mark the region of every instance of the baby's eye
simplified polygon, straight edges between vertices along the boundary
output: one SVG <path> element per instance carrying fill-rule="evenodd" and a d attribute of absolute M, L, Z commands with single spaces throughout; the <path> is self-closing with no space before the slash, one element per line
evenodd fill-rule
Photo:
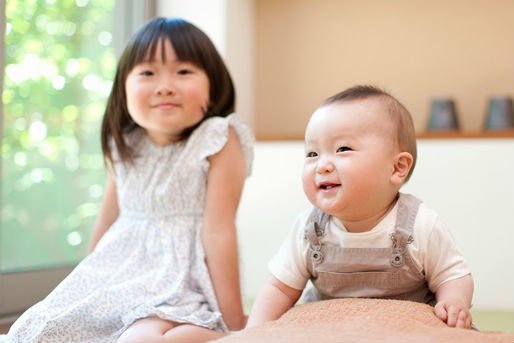
<path fill-rule="evenodd" d="M 337 149 L 338 154 L 340 152 L 351 151 L 352 149 L 348 147 L 344 146 Z"/>
<path fill-rule="evenodd" d="M 147 76 L 152 76 L 154 73 L 153 72 L 148 70 L 145 70 L 141 72 L 140 71 L 140 75 Z"/>
<path fill-rule="evenodd" d="M 319 155 L 315 152 L 308 152 L 306 155 L 307 158 L 311 158 L 316 157 Z"/>

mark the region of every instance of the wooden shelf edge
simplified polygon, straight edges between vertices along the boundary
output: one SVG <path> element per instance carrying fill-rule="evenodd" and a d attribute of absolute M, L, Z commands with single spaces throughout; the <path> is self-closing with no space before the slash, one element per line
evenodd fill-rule
<path fill-rule="evenodd" d="M 514 129 L 509 129 L 507 130 L 495 130 L 473 131 L 457 131 L 423 132 L 416 135 L 417 139 L 465 139 L 488 138 L 514 138 Z"/>
<path fill-rule="evenodd" d="M 443 131 L 421 132 L 416 135 L 416 139 L 474 139 L 497 138 L 514 138 L 514 129 L 510 129 L 506 130 L 463 131 Z M 281 135 L 280 134 L 274 135 L 266 135 L 256 134 L 256 140 L 261 142 L 280 141 L 304 141 L 304 135 L 287 134 Z"/>
<path fill-rule="evenodd" d="M 303 141 L 305 136 L 301 135 L 289 134 L 279 135 L 281 134 L 273 135 L 266 135 L 256 134 L 256 140 L 259 141 L 263 142 L 276 141 Z"/>

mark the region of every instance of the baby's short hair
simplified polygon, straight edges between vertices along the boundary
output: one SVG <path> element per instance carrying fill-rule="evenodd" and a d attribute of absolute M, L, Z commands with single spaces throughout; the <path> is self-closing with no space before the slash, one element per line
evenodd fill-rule
<path fill-rule="evenodd" d="M 413 164 L 406 179 L 407 182 L 414 169 L 416 163 L 417 155 L 416 139 L 413 121 L 410 113 L 403 104 L 386 91 L 374 86 L 366 85 L 357 85 L 336 94 L 326 99 L 321 106 L 326 106 L 331 104 L 363 99 L 375 98 L 387 107 L 387 112 L 397 129 L 397 139 L 400 150 L 410 153 L 413 157 Z"/>

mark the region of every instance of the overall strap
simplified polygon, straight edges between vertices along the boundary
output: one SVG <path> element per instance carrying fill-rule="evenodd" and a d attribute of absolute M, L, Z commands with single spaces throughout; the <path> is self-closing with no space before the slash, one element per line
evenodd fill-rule
<path fill-rule="evenodd" d="M 311 259 L 314 264 L 320 263 L 323 259 L 323 255 L 321 251 L 322 243 L 321 245 L 320 239 L 325 233 L 326 225 L 330 216 L 317 208 L 313 208 L 309 216 L 305 229 L 305 238 L 309 240 L 311 253 Z"/>
<path fill-rule="evenodd" d="M 403 263 L 403 256 L 406 250 L 407 245 L 413 242 L 413 228 L 421 201 L 412 195 L 401 193 L 399 195 L 397 216 L 395 225 L 395 229 L 391 236 L 393 247 L 393 254 L 391 260 L 391 264 L 395 267 L 400 267 Z"/>

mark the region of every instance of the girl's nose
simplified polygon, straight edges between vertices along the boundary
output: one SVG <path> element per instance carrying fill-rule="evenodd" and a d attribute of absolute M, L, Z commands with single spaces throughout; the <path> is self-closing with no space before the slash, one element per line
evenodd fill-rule
<path fill-rule="evenodd" d="M 157 94 L 162 95 L 170 95 L 174 93 L 175 89 L 172 78 L 168 77 L 163 77 L 160 81 L 158 86 L 156 90 Z"/>
<path fill-rule="evenodd" d="M 157 92 L 160 95 L 171 95 L 172 91 L 168 88 L 164 87 L 160 87 Z"/>

